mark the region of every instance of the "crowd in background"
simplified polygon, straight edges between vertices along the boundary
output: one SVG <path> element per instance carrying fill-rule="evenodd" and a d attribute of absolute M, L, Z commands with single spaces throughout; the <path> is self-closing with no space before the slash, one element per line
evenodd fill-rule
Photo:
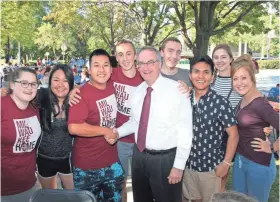
<path fill-rule="evenodd" d="M 160 52 L 153 47 L 143 47 L 137 54 L 133 43 L 127 40 L 120 41 L 116 46 L 116 58 L 118 68 L 112 69 L 112 58 L 104 49 L 97 49 L 91 53 L 88 63 L 79 58 L 71 59 L 69 65 L 54 63 L 38 58 L 36 66 L 31 68 L 8 65 L 2 71 L 1 87 L 8 88 L 10 95 L 2 98 L 2 145 L 2 188 L 1 201 L 21 201 L 29 198 L 36 190 L 35 165 L 42 188 L 57 188 L 57 175 L 66 189 L 90 190 L 101 201 L 126 201 L 126 181 L 129 174 L 129 159 L 132 159 L 132 177 L 134 201 L 178 202 L 182 200 L 187 200 L 207 202 L 219 196 L 213 194 L 225 191 L 229 169 L 236 154 L 233 166 L 233 190 L 250 196 L 261 202 L 268 201 L 269 193 L 275 178 L 275 167 L 274 150 L 279 150 L 279 145 L 269 143 L 264 132 L 271 125 L 279 130 L 279 115 L 256 88 L 255 67 L 248 55 L 242 56 L 234 60 L 229 46 L 224 44 L 216 46 L 211 57 L 205 56 L 193 59 L 190 70 L 180 69 L 176 67 L 181 57 L 182 45 L 177 38 L 168 38 L 163 42 Z M 149 138 L 146 143 L 147 148 L 139 146 L 142 120 L 141 110 L 149 103 L 154 104 L 150 115 L 153 119 L 149 122 L 153 128 L 145 130 Z M 146 91 L 149 87 L 153 87 L 150 92 L 152 96 L 146 105 Z M 188 121 L 182 125 L 181 120 Z"/>

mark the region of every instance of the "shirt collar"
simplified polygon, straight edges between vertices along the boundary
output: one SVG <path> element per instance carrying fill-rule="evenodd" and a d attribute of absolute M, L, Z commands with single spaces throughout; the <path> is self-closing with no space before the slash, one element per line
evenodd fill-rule
<path fill-rule="evenodd" d="M 213 91 L 209 85 L 209 88 L 206 94 L 200 97 L 200 101 L 202 99 L 208 98 L 207 97 L 211 96 L 211 95 Z M 195 97 L 195 91 L 193 88 L 193 93 L 191 94 L 192 102 L 193 106 L 195 104 L 197 104 Z"/>
<path fill-rule="evenodd" d="M 163 87 L 164 87 L 164 79 L 162 75 L 160 73 L 159 76 L 156 80 L 152 85 L 151 88 L 152 86 L 153 91 L 156 91 Z M 145 81 L 145 87 L 148 88 L 149 87 L 147 83 Z"/>

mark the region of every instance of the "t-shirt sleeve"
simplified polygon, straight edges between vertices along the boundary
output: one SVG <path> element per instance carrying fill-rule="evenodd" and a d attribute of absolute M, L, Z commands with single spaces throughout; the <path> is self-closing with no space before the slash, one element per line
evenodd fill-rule
<path fill-rule="evenodd" d="M 84 123 L 88 117 L 89 111 L 88 105 L 87 105 L 86 101 L 82 98 L 79 103 L 71 107 L 70 106 L 69 113 L 68 124 L 72 124 L 75 123 L 77 124 Z"/>
<path fill-rule="evenodd" d="M 264 121 L 268 123 L 276 129 L 279 130 L 279 113 L 274 110 L 267 100 L 262 101 L 264 102 L 258 102 L 256 106 L 254 108 L 258 114 Z"/>
<path fill-rule="evenodd" d="M 220 108 L 219 119 L 222 123 L 225 128 L 229 128 L 234 125 L 237 125 L 237 121 L 236 121 L 234 113 L 232 107 L 230 103 L 227 99 L 223 98 L 221 99 Z"/>

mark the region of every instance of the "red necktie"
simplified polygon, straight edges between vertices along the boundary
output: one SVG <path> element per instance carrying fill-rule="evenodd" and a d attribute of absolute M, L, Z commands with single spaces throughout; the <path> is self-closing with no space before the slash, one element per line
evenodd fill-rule
<path fill-rule="evenodd" d="M 146 96 L 145 96 L 142 108 L 141 116 L 139 126 L 138 132 L 137 145 L 140 152 L 142 152 L 146 147 L 146 139 L 147 129 L 148 125 L 150 108 L 151 100 L 151 93 L 153 89 L 150 87 L 148 87 L 147 90 Z"/>

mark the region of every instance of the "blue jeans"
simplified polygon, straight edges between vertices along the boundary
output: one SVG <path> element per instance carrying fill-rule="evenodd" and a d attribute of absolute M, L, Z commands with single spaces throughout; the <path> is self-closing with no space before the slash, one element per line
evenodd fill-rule
<path fill-rule="evenodd" d="M 269 197 L 270 190 L 276 176 L 276 169 L 275 160 L 273 154 L 272 156 L 269 167 L 254 162 L 250 160 L 239 154 L 236 154 L 233 169 L 233 190 L 243 193 L 252 197 L 256 199 L 260 202 L 267 202 Z"/>
<path fill-rule="evenodd" d="M 98 202 L 121 202 L 122 198 L 121 197 L 122 190 L 124 177 L 124 172 L 122 167 L 120 163 L 116 162 L 110 166 L 103 168 L 92 170 L 85 170 L 75 167 L 73 171 L 74 185 L 75 190 L 86 190 L 92 192 L 96 197 Z"/>

